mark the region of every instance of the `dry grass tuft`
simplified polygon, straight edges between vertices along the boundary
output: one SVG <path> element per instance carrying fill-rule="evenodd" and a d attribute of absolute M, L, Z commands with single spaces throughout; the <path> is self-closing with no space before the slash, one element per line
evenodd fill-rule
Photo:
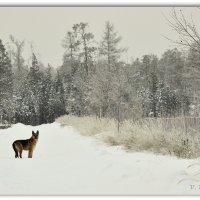
<path fill-rule="evenodd" d="M 89 136 L 95 135 L 96 136 L 106 143 L 110 145 L 121 145 L 126 149 L 130 151 L 149 151 L 151 152 L 171 155 L 183 158 L 195 158 L 199 157 L 200 153 L 200 135 L 198 131 L 200 123 L 198 123 L 199 120 L 188 118 L 161 119 L 142 119 L 135 122 L 128 120 L 123 123 L 120 127 L 120 132 L 118 132 L 116 122 L 112 119 L 108 119 L 104 118 L 100 119 L 93 117 L 81 117 L 71 116 L 63 116 L 55 120 L 62 125 L 72 126 L 78 130 L 81 134 Z"/>

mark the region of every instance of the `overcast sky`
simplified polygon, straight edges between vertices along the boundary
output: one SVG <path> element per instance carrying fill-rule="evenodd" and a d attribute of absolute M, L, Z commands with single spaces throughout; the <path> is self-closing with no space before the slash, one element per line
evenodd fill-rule
<path fill-rule="evenodd" d="M 31 41 L 32 42 L 36 51 L 40 56 L 41 61 L 46 65 L 48 62 L 55 67 L 62 64 L 63 49 L 61 44 L 66 32 L 69 31 L 74 23 L 84 22 L 88 22 L 90 30 L 94 34 L 97 41 L 101 39 L 105 23 L 108 20 L 114 24 L 115 28 L 122 37 L 121 45 L 124 47 L 128 47 L 128 54 L 126 55 L 129 61 L 132 58 L 140 57 L 145 54 L 153 53 L 159 56 L 167 49 L 175 47 L 163 36 L 175 38 L 176 34 L 170 30 L 169 26 L 168 26 L 164 16 L 169 16 L 172 9 L 171 7 L 20 7 L 0 7 L 0 37 L 5 45 L 9 40 L 9 35 L 11 34 L 20 39 L 25 39 L 27 47 L 26 46 L 25 58 L 31 52 L 27 49 Z M 192 12 L 195 19 L 199 18 L 200 12 L 197 8 L 180 8 L 189 16 Z"/>

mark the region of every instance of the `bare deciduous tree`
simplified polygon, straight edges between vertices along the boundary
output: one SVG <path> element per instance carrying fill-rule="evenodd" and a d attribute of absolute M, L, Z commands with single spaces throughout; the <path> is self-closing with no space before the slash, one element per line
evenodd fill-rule
<path fill-rule="evenodd" d="M 178 35 L 179 39 L 177 40 L 167 38 L 171 41 L 177 44 L 188 48 L 192 48 L 194 50 L 199 52 L 200 54 L 200 34 L 197 29 L 196 25 L 192 17 L 189 19 L 186 17 L 181 9 L 178 11 L 175 9 L 173 9 L 171 14 L 170 18 L 167 18 L 167 21 L 169 25 Z"/>
<path fill-rule="evenodd" d="M 11 50 L 11 54 L 13 59 L 14 65 L 16 65 L 17 68 L 19 72 L 21 71 L 24 63 L 24 58 L 23 60 L 22 54 L 24 49 L 25 41 L 23 40 L 21 41 L 17 39 L 12 35 L 10 35 L 10 40 L 14 46 L 15 47 Z"/>

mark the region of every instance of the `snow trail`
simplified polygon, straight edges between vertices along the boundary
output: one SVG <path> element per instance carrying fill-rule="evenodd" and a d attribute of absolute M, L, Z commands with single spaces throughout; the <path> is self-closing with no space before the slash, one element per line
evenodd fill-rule
<path fill-rule="evenodd" d="M 112 147 L 106 146 L 96 139 L 79 135 L 72 127 L 63 127 L 56 123 L 51 124 L 47 124 L 34 127 L 21 124 L 13 125 L 11 128 L 0 130 L 0 195 L 148 195 L 155 195 L 200 194 L 200 188 L 198 188 L 198 181 L 194 182 L 194 177 L 191 179 L 191 174 L 197 173 L 200 169 L 198 165 L 186 168 L 196 161 L 192 160 L 180 159 L 174 157 L 157 155 L 146 153 L 128 153 L 119 147 Z M 40 132 L 38 143 L 31 159 L 27 159 L 27 152 L 23 151 L 23 159 L 15 159 L 12 147 L 12 142 L 17 139 L 26 139 L 30 138 L 32 130 L 39 130 Z M 188 177 L 192 180 L 187 180 L 177 184 L 181 180 Z"/>

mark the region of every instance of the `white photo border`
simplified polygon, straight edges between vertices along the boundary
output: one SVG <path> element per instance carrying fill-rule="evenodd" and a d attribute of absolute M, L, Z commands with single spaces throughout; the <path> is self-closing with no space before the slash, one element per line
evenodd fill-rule
<path fill-rule="evenodd" d="M 94 7 L 98 6 L 103 7 L 126 7 L 133 6 L 154 7 L 159 7 L 163 6 L 172 7 L 180 6 L 184 7 L 196 7 L 200 6 L 200 1 L 198 0 L 0 0 L 0 7 L 37 7 L 58 7 L 62 6 L 77 7 Z M 47 196 L 21 196 L 15 195 L 17 196 L 11 195 L 13 196 L 0 196 L 0 200 L 13 199 L 37 199 L 41 200 L 47 198 L 54 200 L 59 199 L 67 199 L 71 200 L 76 199 L 92 199 L 90 200 L 97 199 L 102 199 L 106 200 L 114 198 L 119 200 L 124 199 L 130 199 L 134 198 L 134 200 L 145 199 L 158 199 L 158 200 L 163 198 L 173 200 L 179 198 L 183 199 L 187 199 L 193 197 L 199 197 L 197 196 L 141 196 L 88 196 Z"/>
<path fill-rule="evenodd" d="M 200 6 L 200 1 L 198 0 L 0 0 L 0 6 L 86 6 L 116 6 L 164 6 Z"/>

